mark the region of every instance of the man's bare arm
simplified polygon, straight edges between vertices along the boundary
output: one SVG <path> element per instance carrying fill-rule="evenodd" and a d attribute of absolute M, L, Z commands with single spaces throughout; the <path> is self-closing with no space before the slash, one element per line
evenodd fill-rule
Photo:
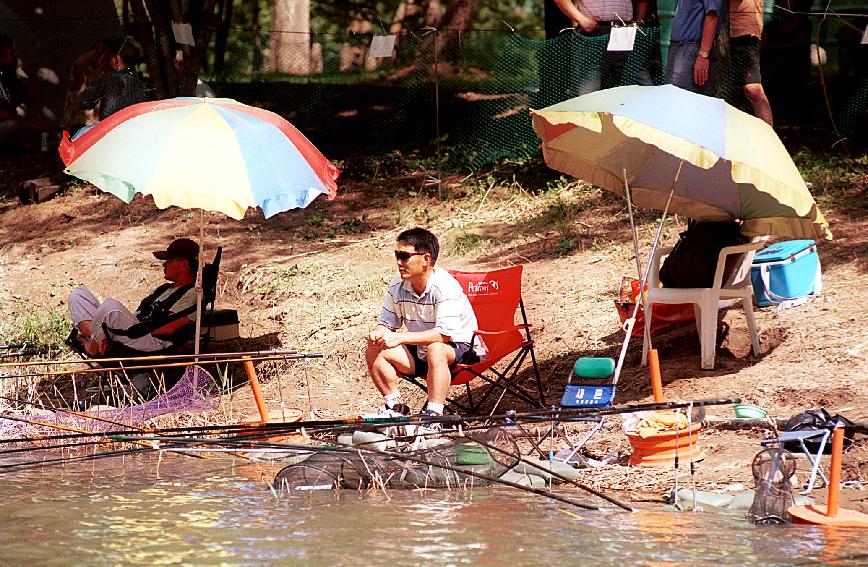
<path fill-rule="evenodd" d="M 591 32 L 595 30 L 597 26 L 597 21 L 593 18 L 582 13 L 575 5 L 572 0 L 554 0 L 555 3 L 562 12 L 569 18 L 586 32 Z"/>
<path fill-rule="evenodd" d="M 709 77 L 709 62 L 710 52 L 715 40 L 717 30 L 718 16 L 715 11 L 711 11 L 705 17 L 699 50 L 694 65 L 694 81 L 696 85 L 703 86 L 707 81 Z"/>

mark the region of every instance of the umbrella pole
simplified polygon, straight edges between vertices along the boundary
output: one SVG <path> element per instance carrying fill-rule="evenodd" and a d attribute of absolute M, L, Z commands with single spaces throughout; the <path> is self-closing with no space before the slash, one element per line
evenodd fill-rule
<path fill-rule="evenodd" d="M 627 202 L 629 219 L 630 220 L 631 232 L 638 275 L 640 279 L 640 290 L 643 289 L 643 277 L 639 250 L 638 237 L 635 225 L 630 190 L 626 168 L 622 169 L 624 181 L 624 189 Z"/>
<path fill-rule="evenodd" d="M 194 346 L 194 355 L 199 355 L 200 351 L 201 317 L 202 311 L 202 300 L 203 296 L 202 281 L 203 264 L 204 226 L 204 209 L 200 209 L 200 223 L 199 246 L 199 254 L 195 286 L 197 298 Z"/>

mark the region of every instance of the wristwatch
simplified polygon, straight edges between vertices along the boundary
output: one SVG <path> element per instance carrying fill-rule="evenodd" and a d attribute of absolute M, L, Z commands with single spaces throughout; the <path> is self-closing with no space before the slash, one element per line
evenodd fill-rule
<path fill-rule="evenodd" d="M 708 59 L 709 57 L 709 51 L 707 50 L 699 50 L 698 52 L 698 56 L 704 59 Z"/>

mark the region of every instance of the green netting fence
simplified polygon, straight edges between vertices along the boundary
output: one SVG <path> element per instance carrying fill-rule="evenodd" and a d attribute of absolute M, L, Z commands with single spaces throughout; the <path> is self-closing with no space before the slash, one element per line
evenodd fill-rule
<path fill-rule="evenodd" d="M 594 89 L 621 85 L 662 83 L 669 19 L 661 12 L 662 25 L 641 27 L 633 50 L 614 68 L 601 68 L 608 36 L 587 37 L 568 30 L 552 40 L 529 39 L 507 29 L 467 31 L 426 29 L 400 34 L 392 57 L 376 58 L 368 55 L 373 34 L 314 34 L 297 43 L 297 51 L 282 50 L 283 57 L 292 58 L 291 72 L 278 72 L 288 66 L 279 61 L 264 62 L 244 38 L 231 42 L 224 73 L 211 79 L 218 94 L 281 112 L 329 155 L 339 158 L 353 154 L 400 150 L 440 157 L 444 166 L 475 169 L 503 157 L 525 157 L 537 154 L 539 142 L 531 128 L 529 109 L 544 107 Z M 868 120 L 868 60 L 860 33 L 868 19 L 860 16 L 827 18 L 805 16 L 811 29 L 809 41 L 776 50 L 773 42 L 762 47 L 763 84 L 768 93 L 779 131 L 810 131 L 839 139 L 864 134 Z M 718 95 L 742 110 L 752 111 L 738 81 L 745 64 L 725 52 L 718 75 Z M 790 24 L 769 16 L 765 30 Z M 270 38 L 264 34 L 259 43 L 268 46 Z"/>

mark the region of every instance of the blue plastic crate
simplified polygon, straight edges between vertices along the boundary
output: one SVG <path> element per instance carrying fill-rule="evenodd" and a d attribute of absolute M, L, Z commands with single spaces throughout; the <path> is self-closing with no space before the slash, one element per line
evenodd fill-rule
<path fill-rule="evenodd" d="M 760 307 L 790 302 L 819 294 L 822 288 L 821 270 L 814 240 L 792 240 L 774 244 L 757 253 L 754 258 L 751 269 L 751 277 L 756 303 Z"/>

